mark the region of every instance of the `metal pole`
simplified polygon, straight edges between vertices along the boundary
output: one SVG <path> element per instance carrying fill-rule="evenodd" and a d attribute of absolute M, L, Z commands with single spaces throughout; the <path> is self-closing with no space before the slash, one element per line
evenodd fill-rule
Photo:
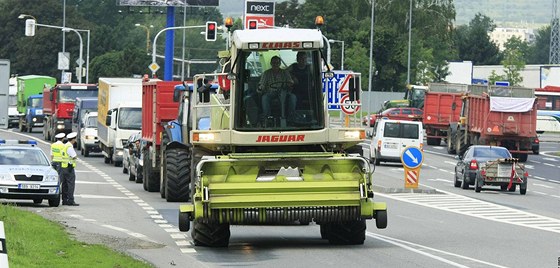
<path fill-rule="evenodd" d="M 345 42 L 343 41 L 341 41 L 342 45 L 342 49 L 341 64 L 341 70 L 344 70 L 344 56 L 345 46 Z"/>
<path fill-rule="evenodd" d="M 86 30 L 87 32 L 87 41 L 86 64 L 86 83 L 89 83 L 89 68 L 90 50 L 90 30 Z"/>
<path fill-rule="evenodd" d="M 156 61 L 156 52 L 157 40 L 160 34 L 161 34 L 166 31 L 170 30 L 183 29 L 201 28 L 205 28 L 207 26 L 205 25 L 198 25 L 194 26 L 189 26 L 171 27 L 165 28 L 161 30 L 155 35 L 154 40 L 152 46 L 152 63 L 155 63 Z M 154 73 L 156 72 L 152 72 L 152 75 L 156 74 Z"/>
<path fill-rule="evenodd" d="M 184 80 L 185 78 L 185 51 L 186 33 L 186 29 L 183 29 L 182 44 L 182 58 L 183 60 L 181 64 L 181 80 Z M 183 13 L 183 26 L 186 26 L 186 1 L 184 6 Z"/>
<path fill-rule="evenodd" d="M 373 74 L 373 51 L 374 29 L 374 12 L 375 0 L 371 0 L 371 15 L 370 36 L 370 45 L 369 58 L 370 60 L 369 65 L 368 92 L 369 92 L 368 96 L 367 108 L 367 112 L 368 116 L 370 115 L 371 107 L 371 100 L 373 96 L 372 92 Z"/>
<path fill-rule="evenodd" d="M 81 35 L 76 29 L 70 28 L 63 28 L 62 30 L 63 32 L 67 31 L 71 31 L 75 32 L 78 36 L 80 41 L 79 60 L 79 70 L 77 73 L 78 79 L 78 83 L 80 83 L 81 85 L 82 79 L 82 75 L 83 57 L 83 41 Z"/>
<path fill-rule="evenodd" d="M 165 56 L 164 67 L 164 79 L 162 80 L 169 81 L 173 81 L 173 67 L 174 45 L 174 31 L 166 32 L 166 39 L 164 52 Z M 167 6 L 167 27 L 173 27 L 175 18 L 174 16 L 175 11 L 175 7 L 171 6 Z"/>
<path fill-rule="evenodd" d="M 408 42 L 408 51 L 407 70 L 407 87 L 410 83 L 410 75 L 411 55 L 411 34 L 412 14 L 412 1 L 414 0 L 410 0 L 409 9 L 409 23 Z"/>

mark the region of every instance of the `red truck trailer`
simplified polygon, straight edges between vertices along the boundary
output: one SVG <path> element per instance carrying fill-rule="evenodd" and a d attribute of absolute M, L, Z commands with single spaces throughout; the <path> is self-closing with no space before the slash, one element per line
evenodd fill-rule
<path fill-rule="evenodd" d="M 178 112 L 179 103 L 173 101 L 174 86 L 181 84 L 179 81 L 167 81 L 153 80 L 143 82 L 142 97 L 142 105 L 143 109 L 142 118 L 142 146 L 141 155 L 143 166 L 143 184 L 144 190 L 152 192 L 158 191 L 162 192 L 162 197 L 165 197 L 165 193 L 160 188 L 160 169 L 162 136 L 162 132 L 166 122 L 176 119 Z"/>
<path fill-rule="evenodd" d="M 68 133 L 72 132 L 72 117 L 76 98 L 81 97 L 98 97 L 98 87 L 94 84 L 59 84 L 54 87 L 48 86 L 43 89 L 43 112 L 44 116 L 43 135 L 45 140 L 54 141 L 54 136 L 59 133 Z"/>
<path fill-rule="evenodd" d="M 451 137 L 450 144 L 457 153 L 461 154 L 471 145 L 493 145 L 505 147 L 522 162 L 526 161 L 529 153 L 532 153 L 532 142 L 536 134 L 536 126 L 537 106 L 535 95 L 535 90 L 531 88 L 514 87 L 469 85 L 469 93 L 463 97 L 463 104 L 459 121 L 451 123 Z"/>
<path fill-rule="evenodd" d="M 426 131 L 427 143 L 429 145 L 440 145 L 442 139 L 449 139 L 448 135 L 451 122 L 458 122 L 463 102 L 461 97 L 468 91 L 468 85 L 462 84 L 436 83 L 430 83 L 425 93 L 423 116 L 423 123 Z M 455 153 L 452 147 L 448 146 L 448 153 Z"/>

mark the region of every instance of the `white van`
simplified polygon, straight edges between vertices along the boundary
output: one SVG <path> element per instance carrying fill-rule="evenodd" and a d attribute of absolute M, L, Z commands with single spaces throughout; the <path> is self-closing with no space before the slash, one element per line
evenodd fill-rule
<path fill-rule="evenodd" d="M 423 149 L 424 135 L 423 125 L 422 122 L 416 121 L 395 120 L 381 119 L 382 120 L 377 120 L 373 128 L 372 139 L 368 150 L 366 146 L 364 153 L 365 158 L 369 155 L 370 161 L 375 163 L 375 165 L 379 165 L 381 161 L 388 162 L 401 162 L 401 157 L 402 153 L 406 147 L 413 146 Z"/>

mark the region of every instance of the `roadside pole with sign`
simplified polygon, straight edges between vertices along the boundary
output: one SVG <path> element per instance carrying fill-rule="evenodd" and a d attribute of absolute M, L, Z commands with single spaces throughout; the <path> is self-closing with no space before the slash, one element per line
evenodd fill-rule
<path fill-rule="evenodd" d="M 418 188 L 419 179 L 421 166 L 423 162 L 423 153 L 421 149 L 414 146 L 410 146 L 404 149 L 401 157 L 401 161 L 403 165 L 404 169 L 405 187 L 407 189 L 411 188 L 415 189 Z"/>

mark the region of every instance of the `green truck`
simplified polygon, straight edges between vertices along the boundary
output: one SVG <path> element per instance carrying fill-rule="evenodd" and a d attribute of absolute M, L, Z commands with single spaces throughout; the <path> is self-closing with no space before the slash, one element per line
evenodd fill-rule
<path fill-rule="evenodd" d="M 17 110 L 21 115 L 19 119 L 19 128 L 20 132 L 29 131 L 27 132 L 32 132 L 33 127 L 42 127 L 44 118 L 43 113 L 42 94 L 45 84 L 51 85 L 51 86 L 56 84 L 56 78 L 38 75 L 17 76 Z"/>

